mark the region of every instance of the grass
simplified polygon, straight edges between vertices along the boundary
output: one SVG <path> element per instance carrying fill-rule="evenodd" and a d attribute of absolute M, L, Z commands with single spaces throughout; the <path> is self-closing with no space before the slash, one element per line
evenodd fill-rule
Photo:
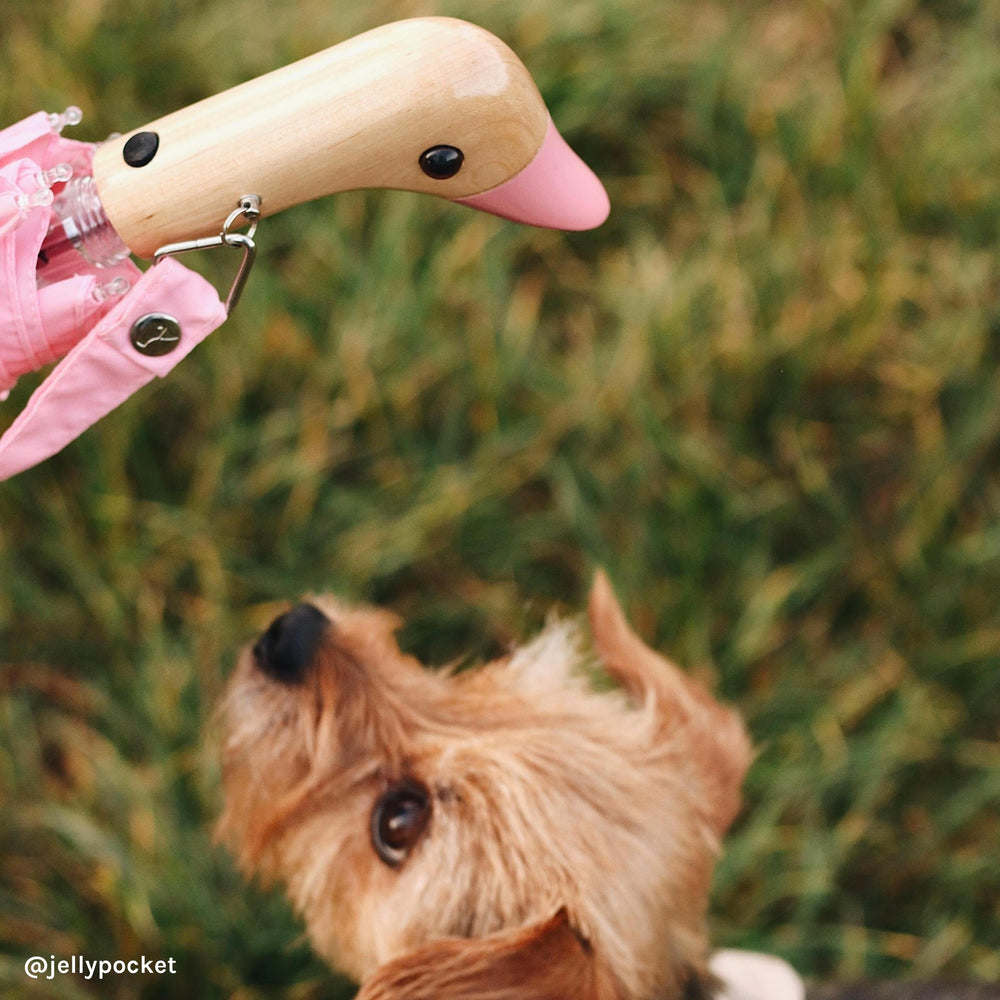
<path fill-rule="evenodd" d="M 563 131 L 608 184 L 615 211 L 600 231 L 568 236 L 519 227 L 424 197 L 389 192 L 341 195 L 262 223 L 261 257 L 238 313 L 165 381 L 151 386 L 50 461 L 0 487 L 0 997 L 310 999 L 339 995 L 279 896 L 244 885 L 209 835 L 219 796 L 207 721 L 236 651 L 286 601 L 320 588 L 392 606 L 408 620 L 404 642 L 430 662 L 494 653 L 534 630 L 552 606 L 578 611 L 595 566 L 606 567 L 639 630 L 743 707 L 759 748 L 740 818 L 718 872 L 713 920 L 719 942 L 780 952 L 808 976 L 1000 977 L 1000 375 L 1000 181 L 1000 6 L 955 0 L 771 3 L 721 0 L 342 4 L 307 0 L 279 9 L 262 1 L 5 3 L 0 34 L 0 122 L 79 103 L 85 139 L 135 125 L 384 21 L 423 12 L 463 15 L 500 34 L 527 62 Z M 29 982 L 21 964 L 26 955 L 177 958 L 178 976 Z M 224 285 L 232 263 L 205 258 L 196 265 Z M 17 413 L 37 379 L 24 378 L 3 412 Z"/>

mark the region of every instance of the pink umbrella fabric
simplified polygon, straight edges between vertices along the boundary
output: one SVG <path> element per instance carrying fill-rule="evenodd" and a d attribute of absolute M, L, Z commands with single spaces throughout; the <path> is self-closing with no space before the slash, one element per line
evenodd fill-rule
<path fill-rule="evenodd" d="M 52 220 L 52 195 L 69 177 L 90 174 L 94 146 L 61 137 L 64 117 L 38 113 L 0 132 L 0 399 L 4 399 L 21 375 L 62 359 L 0 439 L 0 480 L 4 480 L 54 454 L 155 376 L 163 376 L 226 319 L 226 310 L 213 286 L 175 260 L 166 259 L 143 274 L 129 258 L 111 267 L 97 268 L 73 251 L 38 274 L 39 253 Z M 180 325 L 181 338 L 176 350 L 156 358 L 139 352 L 129 333 L 143 316 L 167 314 Z"/>

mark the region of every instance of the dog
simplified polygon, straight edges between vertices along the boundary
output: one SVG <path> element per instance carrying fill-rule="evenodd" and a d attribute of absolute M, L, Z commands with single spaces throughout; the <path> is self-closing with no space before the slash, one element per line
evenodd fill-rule
<path fill-rule="evenodd" d="M 224 800 L 217 831 L 246 874 L 283 885 L 319 955 L 360 984 L 359 1000 L 796 1000 L 804 995 L 800 979 L 777 959 L 731 952 L 711 956 L 706 923 L 710 881 L 723 836 L 741 807 L 741 785 L 753 753 L 742 718 L 641 640 L 628 624 L 605 574 L 597 573 L 589 598 L 587 621 L 552 620 L 536 639 L 501 659 L 470 670 L 426 669 L 396 645 L 397 618 L 387 612 L 320 597 L 282 613 L 239 659 L 219 710 Z"/>
<path fill-rule="evenodd" d="M 589 638 L 578 622 L 553 620 L 534 641 L 500 660 L 467 671 L 428 670 L 396 646 L 397 619 L 383 610 L 349 607 L 327 597 L 296 606 L 275 620 L 259 640 L 241 655 L 221 708 L 224 803 L 218 831 L 246 873 L 283 884 L 319 955 L 361 984 L 360 1000 L 520 997 L 524 1000 L 694 1000 L 712 995 L 706 915 L 711 875 L 723 834 L 741 807 L 741 783 L 751 758 L 751 744 L 740 717 L 640 640 L 627 623 L 606 576 L 597 575 L 589 599 Z M 595 683 L 602 672 L 617 686 Z"/>

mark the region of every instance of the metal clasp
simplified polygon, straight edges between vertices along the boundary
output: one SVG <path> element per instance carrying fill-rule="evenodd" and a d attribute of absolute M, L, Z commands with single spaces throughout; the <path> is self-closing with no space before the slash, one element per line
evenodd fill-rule
<path fill-rule="evenodd" d="M 198 250 L 225 246 L 244 250 L 242 260 L 225 302 L 226 314 L 230 315 L 237 304 L 245 286 L 256 256 L 256 244 L 253 239 L 260 216 L 261 197 L 251 193 L 240 198 L 237 208 L 227 217 L 220 235 L 165 245 L 156 251 L 153 258 L 154 266 L 163 258 Z M 232 231 L 241 218 L 250 224 L 245 233 Z"/>

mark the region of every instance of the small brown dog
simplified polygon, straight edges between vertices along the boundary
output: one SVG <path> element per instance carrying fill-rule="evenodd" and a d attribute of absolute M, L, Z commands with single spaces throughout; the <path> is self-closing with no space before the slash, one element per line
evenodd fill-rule
<path fill-rule="evenodd" d="M 589 602 L 590 637 L 577 623 L 557 622 L 507 658 L 464 672 L 430 671 L 399 650 L 393 636 L 398 621 L 381 610 L 347 608 L 327 598 L 298 606 L 279 618 L 241 659 L 222 706 L 225 805 L 219 835 L 235 850 L 244 871 L 283 882 L 320 955 L 361 983 L 361 1000 L 690 1000 L 711 995 L 706 915 L 710 878 L 722 836 L 736 814 L 751 747 L 740 719 L 633 634 L 603 574 L 597 576 Z M 619 687 L 600 691 L 592 682 L 602 668 Z"/>

